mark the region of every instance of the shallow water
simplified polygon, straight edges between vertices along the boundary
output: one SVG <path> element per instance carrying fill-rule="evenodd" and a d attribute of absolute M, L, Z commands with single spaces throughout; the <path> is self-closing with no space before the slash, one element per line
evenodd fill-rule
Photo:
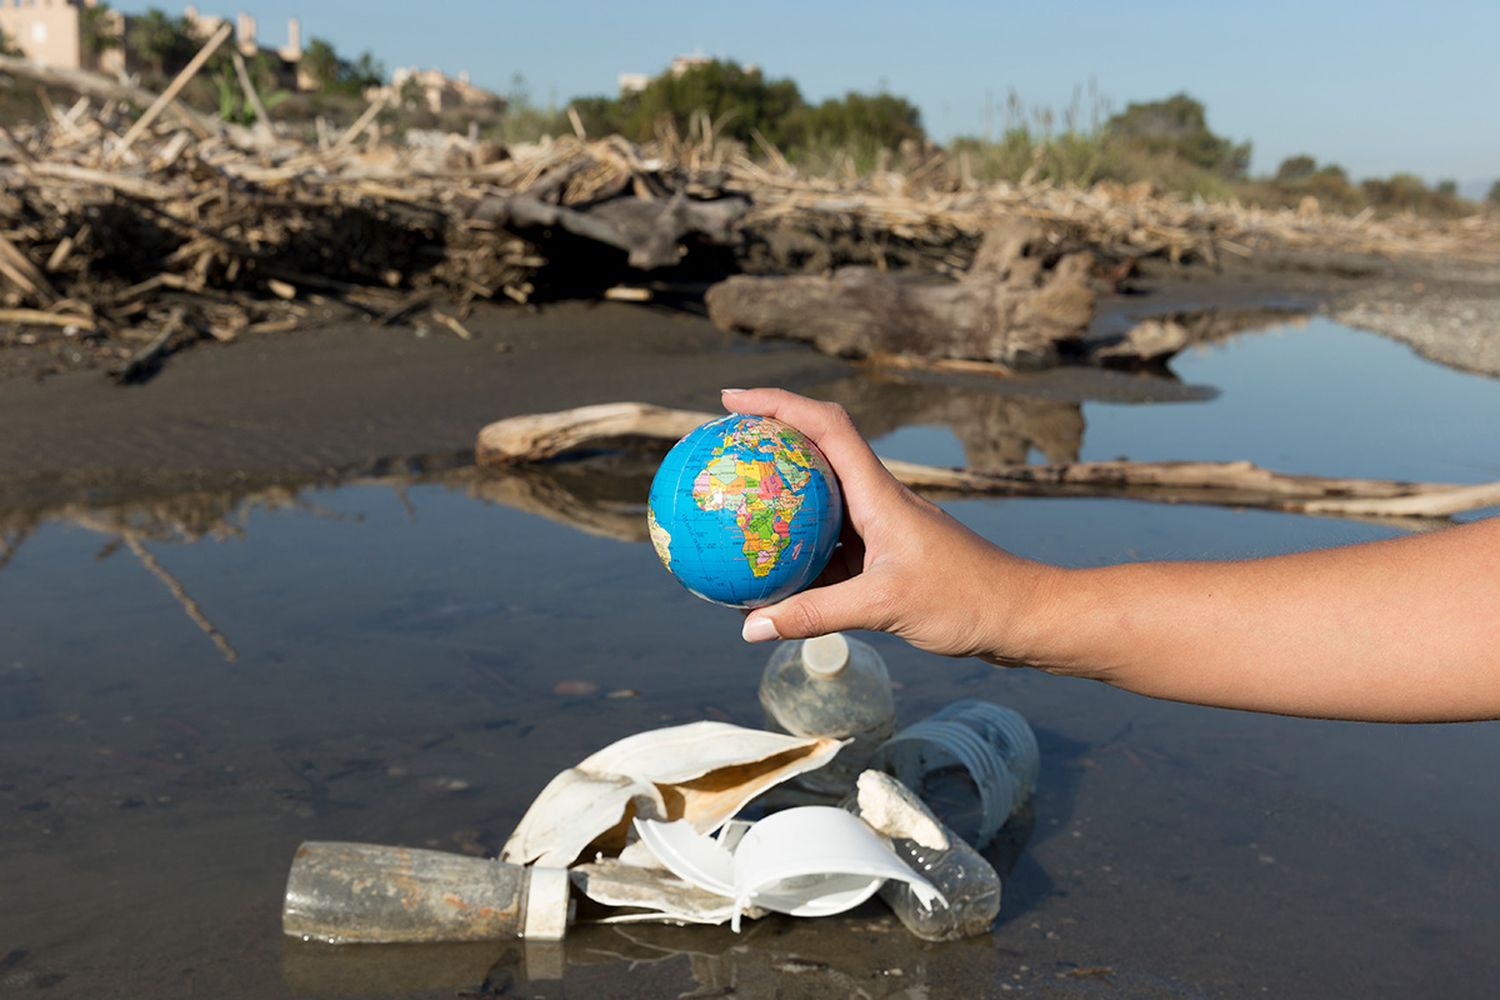
<path fill-rule="evenodd" d="M 905 722 L 963 695 L 1014 705 L 1038 729 L 1044 766 L 1033 809 L 996 857 L 1011 872 L 994 936 L 944 947 L 913 942 L 877 905 L 825 922 L 770 918 L 739 939 L 726 929 L 578 928 L 562 949 L 506 946 L 336 951 L 281 940 L 279 898 L 293 849 L 303 839 L 351 839 L 493 853 L 546 779 L 608 741 L 647 727 L 708 717 L 758 725 L 755 685 L 767 652 L 738 642 L 739 616 L 696 601 L 662 572 L 649 545 L 607 537 L 636 523 L 640 476 L 596 486 L 591 534 L 507 505 L 518 495 L 459 469 L 414 481 L 367 482 L 241 503 L 232 536 L 186 544 L 155 538 L 134 510 L 145 548 L 189 593 L 238 654 L 231 664 L 116 535 L 121 522 L 84 511 L 57 516 L 19 544 L 0 575 L 0 992 L 89 997 L 180 996 L 985 996 L 1009 986 L 1044 995 L 1485 995 L 1500 972 L 1499 803 L 1490 774 L 1500 748 L 1500 724 L 1400 727 L 1280 719 L 1150 701 L 1090 684 L 935 659 L 880 636 Z M 1048 378 L 999 385 L 849 376 L 824 394 L 849 401 L 884 454 L 941 464 L 1047 458 L 1246 458 L 1283 471 L 1471 481 L 1500 478 L 1500 383 L 1443 369 L 1379 338 L 1317 322 L 1237 338 L 1184 356 L 1173 365 L 1185 384 L 1146 392 L 1125 376 L 1065 387 Z M 954 501 L 948 509 L 988 537 L 1023 554 L 1075 566 L 1135 559 L 1249 556 L 1389 536 L 1398 528 L 1330 519 L 1105 500 Z M 555 694 L 562 680 L 598 686 L 594 695 Z"/>

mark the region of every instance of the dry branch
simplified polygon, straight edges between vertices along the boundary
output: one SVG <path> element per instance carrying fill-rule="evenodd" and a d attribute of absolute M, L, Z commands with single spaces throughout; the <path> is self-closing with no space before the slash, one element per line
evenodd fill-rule
<path fill-rule="evenodd" d="M 1284 474 L 1243 462 L 1081 462 L 1044 465 L 1013 465 L 985 471 L 937 467 L 885 459 L 881 460 L 897 479 L 925 495 L 1033 497 L 1117 497 L 1168 503 L 1189 503 L 1266 509 L 1322 515 L 1395 518 L 1446 518 L 1462 512 L 1500 504 L 1500 483 L 1465 485 Z M 624 402 L 504 419 L 481 429 L 476 444 L 476 462 L 487 467 L 512 467 L 548 460 L 588 444 L 624 438 L 649 438 L 670 443 L 714 416 L 706 413 L 669 409 L 642 403 Z"/>
<path fill-rule="evenodd" d="M 868 288 L 895 299 L 938 331 L 945 315 L 963 320 L 968 347 L 930 335 L 914 346 L 899 343 L 888 315 L 871 315 L 857 288 L 849 305 L 885 332 L 841 351 L 918 358 L 1023 360 L 1043 338 L 1029 306 L 1046 300 L 1048 283 L 1076 291 L 1078 281 L 1057 281 L 1070 255 L 1088 252 L 1104 279 L 1142 257 L 1215 260 L 1220 250 L 1245 255 L 1271 246 L 1489 259 L 1500 257 L 1500 214 L 1442 223 L 1255 210 L 1232 204 L 1197 203 L 1106 183 L 1084 190 L 1037 184 L 977 184 L 941 153 L 891 157 L 869 178 L 806 178 L 768 145 L 769 162 L 756 162 L 702 118 L 688 138 L 663 125 L 651 143 L 568 135 L 506 148 L 455 135 L 392 145 L 375 125 L 383 105 L 378 99 L 344 132 L 306 143 L 266 128 L 252 131 L 188 111 L 174 96 L 191 74 L 191 66 L 160 96 L 91 72 L 50 69 L 0 55 L 0 70 L 87 97 L 34 123 L 10 123 L 0 153 L 0 280 L 0 308 L 41 309 L 66 299 L 91 307 L 100 337 L 78 346 L 97 363 L 119 358 L 142 329 L 156 330 L 171 307 L 183 304 L 196 327 L 222 336 L 287 327 L 302 315 L 267 279 L 333 295 L 349 308 L 377 318 L 416 292 L 467 303 L 477 298 L 531 302 L 539 296 L 604 296 L 612 286 L 640 287 L 652 269 L 683 269 L 665 282 L 705 282 L 734 272 L 801 276 L 822 275 L 851 264 L 876 268 Z M 1026 253 L 1018 277 L 1037 259 L 1036 287 L 1002 276 L 1006 296 L 985 289 L 978 277 L 1002 275 L 979 249 L 983 235 L 1017 218 L 1034 225 L 1040 253 Z M 972 273 L 974 279 L 916 293 L 892 282 L 887 272 L 949 277 Z M 1181 331 L 1160 325 L 1128 345 L 1139 357 L 1169 351 Z M 794 328 L 787 318 L 740 323 L 765 301 L 764 286 L 749 286 L 732 324 Z M 1057 298 L 1046 306 L 1064 340 L 1076 305 Z M 838 340 L 839 298 L 815 318 Z M 193 130 L 162 128 L 160 116 L 170 110 Z"/>
<path fill-rule="evenodd" d="M 721 329 L 810 342 L 826 354 L 863 358 L 886 355 L 987 362 L 1008 367 L 1044 368 L 1058 363 L 1061 349 L 1081 341 L 1093 314 L 1094 294 L 1089 284 L 1091 257 L 1085 253 L 1064 255 L 1050 269 L 1028 252 L 1043 234 L 1037 225 L 1012 220 L 987 234 L 971 269 L 957 282 L 919 283 L 869 267 L 846 267 L 829 276 L 762 277 L 735 276 L 709 289 L 706 300 L 710 317 Z"/>
<path fill-rule="evenodd" d="M 165 568 L 134 534 L 120 535 L 122 540 L 148 571 L 158 578 L 181 605 L 188 616 L 211 640 L 228 663 L 236 662 L 238 658 L 237 651 L 225 636 L 208 618 L 180 581 Z"/>
<path fill-rule="evenodd" d="M 43 85 L 82 94 L 103 101 L 125 101 L 144 108 L 154 103 L 158 95 L 135 85 L 118 81 L 106 75 L 85 70 L 76 70 L 45 66 L 19 57 L 0 55 L 0 72 L 34 81 Z M 173 104 L 174 113 L 193 125 L 200 137 L 205 138 L 224 130 L 214 118 L 193 111 L 178 104 Z"/>
<path fill-rule="evenodd" d="M 245 96 L 256 116 L 257 123 L 262 127 L 269 128 L 271 124 L 271 118 L 256 89 L 250 76 L 244 58 L 236 48 L 231 54 L 233 63 L 238 81 Z"/>
<path fill-rule="evenodd" d="M 234 28 L 226 22 L 202 47 L 167 87 L 133 125 L 106 159 L 106 165 L 118 162 L 129 150 L 132 145 L 150 126 L 162 112 L 201 69 L 206 62 L 230 35 Z"/>

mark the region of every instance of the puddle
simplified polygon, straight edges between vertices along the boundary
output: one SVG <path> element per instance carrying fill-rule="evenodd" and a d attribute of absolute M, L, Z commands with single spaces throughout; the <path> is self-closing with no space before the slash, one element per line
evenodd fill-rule
<path fill-rule="evenodd" d="M 1154 702 L 1089 684 L 930 658 L 882 636 L 872 640 L 889 662 L 904 722 L 962 695 L 994 699 L 1020 709 L 1038 730 L 1044 761 L 1029 839 L 1008 879 L 1001 919 L 992 938 L 938 947 L 911 940 L 877 904 L 830 922 L 765 921 L 746 939 L 722 929 L 584 928 L 549 954 L 506 945 L 333 954 L 280 939 L 278 907 L 291 852 L 302 839 L 351 839 L 493 853 L 546 779 L 605 743 L 644 728 L 706 717 L 759 725 L 755 687 L 767 652 L 739 643 L 739 616 L 692 599 L 658 566 L 639 522 L 645 476 L 606 457 L 503 481 L 452 468 L 353 483 L 0 516 L 0 916 L 0 989 L 51 986 L 57 996 L 715 996 L 986 996 L 1005 984 L 1051 995 L 1337 995 L 1480 994 L 1500 973 L 1500 853 L 1492 846 L 1500 805 L 1488 775 L 1500 749 L 1500 725 L 1396 727 L 1289 720 Z M 1208 346 L 1173 363 L 1183 384 L 1078 383 L 991 387 L 861 375 L 827 392 L 874 400 L 860 416 L 887 455 L 938 464 L 1073 458 L 1247 458 L 1282 471 L 1474 481 L 1500 478 L 1500 383 L 1439 368 L 1384 340 L 1317 322 Z M 1386 536 L 1396 529 L 1366 523 L 1110 500 L 959 500 L 948 509 L 989 537 L 1025 555 L 1075 565 L 1148 558 L 1249 556 Z M 238 654 L 230 663 L 178 598 L 188 598 Z M 166 577 L 120 540 L 127 530 Z"/>

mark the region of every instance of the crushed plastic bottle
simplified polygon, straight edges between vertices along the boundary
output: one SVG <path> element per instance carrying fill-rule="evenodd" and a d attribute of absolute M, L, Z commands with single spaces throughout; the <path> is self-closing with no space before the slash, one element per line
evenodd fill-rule
<path fill-rule="evenodd" d="M 1013 709 L 973 699 L 954 702 L 928 718 L 903 729 L 879 747 L 870 758 L 870 766 L 887 772 L 917 794 L 938 818 L 976 848 L 983 849 L 1034 790 L 1039 770 L 1039 751 L 1033 730 Z"/>
<path fill-rule="evenodd" d="M 801 737 L 829 736 L 853 739 L 830 764 L 799 779 L 799 784 L 810 790 L 839 796 L 849 791 L 875 749 L 893 733 L 895 712 L 889 673 L 879 654 L 865 642 L 836 633 L 803 641 L 782 642 L 767 663 L 760 686 L 760 699 L 770 727 Z"/>
<path fill-rule="evenodd" d="M 927 907 L 906 883 L 891 879 L 884 884 L 878 894 L 913 935 L 928 941 L 951 941 L 986 933 L 1000 911 L 1003 881 L 992 865 L 964 840 L 942 823 L 920 799 L 894 778 L 876 771 L 866 771 L 857 778 L 857 795 L 845 801 L 845 807 L 857 812 L 866 822 L 889 838 L 893 851 L 917 874 L 924 878 L 943 895 L 943 900 Z"/>

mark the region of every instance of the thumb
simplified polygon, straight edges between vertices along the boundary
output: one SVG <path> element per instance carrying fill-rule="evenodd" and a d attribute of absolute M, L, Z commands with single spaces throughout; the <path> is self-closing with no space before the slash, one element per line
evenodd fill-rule
<path fill-rule="evenodd" d="M 752 643 L 781 639 L 806 639 L 834 632 L 862 629 L 877 629 L 881 627 L 877 619 L 879 604 L 865 576 L 861 575 L 835 585 L 820 587 L 794 595 L 774 605 L 752 611 L 745 620 L 741 638 Z"/>

